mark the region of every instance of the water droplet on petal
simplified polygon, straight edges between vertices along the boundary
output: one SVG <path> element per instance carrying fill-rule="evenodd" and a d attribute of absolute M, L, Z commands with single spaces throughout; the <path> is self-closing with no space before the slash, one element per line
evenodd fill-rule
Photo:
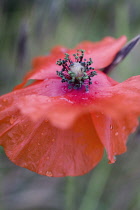
<path fill-rule="evenodd" d="M 99 82 L 97 81 L 93 82 L 96 84 L 99 84 Z"/>
<path fill-rule="evenodd" d="M 12 125 L 15 121 L 15 120 L 12 116 L 10 119 L 10 124 Z"/>
<path fill-rule="evenodd" d="M 6 102 L 7 100 L 8 99 L 3 99 L 3 102 Z"/>
<path fill-rule="evenodd" d="M 121 128 L 124 130 L 126 130 L 126 127 L 124 126 Z"/>
<path fill-rule="evenodd" d="M 40 146 L 40 143 L 38 143 L 38 146 Z"/>
<path fill-rule="evenodd" d="M 114 155 L 112 159 L 108 161 L 108 164 L 112 164 L 115 163 L 116 159 L 116 155 L 115 157 Z"/>
<path fill-rule="evenodd" d="M 114 156 L 114 160 L 116 160 L 116 156 Z"/>
<path fill-rule="evenodd" d="M 119 133 L 117 132 L 116 131 L 115 136 L 118 136 Z"/>
<path fill-rule="evenodd" d="M 135 126 L 132 130 L 132 132 L 135 132 L 136 131 L 136 127 Z"/>
<path fill-rule="evenodd" d="M 56 139 L 52 139 L 52 142 L 56 141 L 54 140 Z"/>
<path fill-rule="evenodd" d="M 46 174 L 46 176 L 52 177 L 52 172 L 51 171 L 47 171 Z"/>
<path fill-rule="evenodd" d="M 42 69 L 40 70 L 42 74 L 43 73 L 45 72 L 45 69 Z"/>
<path fill-rule="evenodd" d="M 64 92 L 71 92 L 72 90 L 67 87 L 68 86 L 63 86 L 62 89 Z"/>
<path fill-rule="evenodd" d="M 112 130 L 113 129 L 113 125 L 110 125 L 110 129 Z"/>
<path fill-rule="evenodd" d="M 51 158 L 49 156 L 45 159 L 49 160 Z"/>

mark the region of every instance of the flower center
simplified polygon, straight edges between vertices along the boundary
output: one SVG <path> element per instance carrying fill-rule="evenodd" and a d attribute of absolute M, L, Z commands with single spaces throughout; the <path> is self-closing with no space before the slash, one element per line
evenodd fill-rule
<path fill-rule="evenodd" d="M 85 86 L 86 93 L 88 90 L 89 92 L 89 85 L 91 85 L 92 84 L 91 77 L 95 76 L 97 74 L 93 67 L 88 67 L 93 63 L 91 58 L 90 57 L 88 62 L 85 58 L 83 61 L 84 54 L 84 50 L 77 50 L 77 54 L 73 54 L 75 60 L 74 62 L 70 59 L 69 54 L 65 53 L 65 56 L 64 60 L 60 59 L 56 62 L 57 65 L 62 66 L 62 70 L 56 72 L 58 76 L 62 78 L 62 82 L 67 82 L 68 84 L 68 88 L 71 89 L 79 89 L 83 86 Z M 80 55 L 79 53 L 80 51 Z"/>

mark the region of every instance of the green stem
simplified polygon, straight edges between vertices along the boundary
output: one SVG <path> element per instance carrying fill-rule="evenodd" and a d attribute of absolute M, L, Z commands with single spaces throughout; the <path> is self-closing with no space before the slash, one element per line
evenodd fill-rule
<path fill-rule="evenodd" d="M 107 180 L 108 180 L 111 169 L 111 166 L 104 163 L 104 161 L 95 169 L 94 170 L 93 175 L 91 177 L 86 191 L 84 196 L 82 200 L 81 206 L 80 206 L 79 210 L 95 210 L 97 207 L 100 201 L 100 199 L 104 190 Z"/>
<path fill-rule="evenodd" d="M 69 210 L 74 210 L 75 208 L 75 204 L 76 192 L 75 181 L 75 177 L 67 177 L 66 180 L 67 184 L 66 182 L 66 208 L 64 209 Z"/>

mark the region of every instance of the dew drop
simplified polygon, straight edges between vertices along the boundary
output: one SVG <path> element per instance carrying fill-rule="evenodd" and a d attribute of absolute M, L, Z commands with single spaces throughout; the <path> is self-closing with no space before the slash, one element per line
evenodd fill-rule
<path fill-rule="evenodd" d="M 126 127 L 124 126 L 121 128 L 124 130 L 126 130 Z"/>
<path fill-rule="evenodd" d="M 99 82 L 97 81 L 93 82 L 96 84 L 99 84 Z"/>
<path fill-rule="evenodd" d="M 45 69 L 41 69 L 41 73 L 44 73 L 45 71 Z"/>
<path fill-rule="evenodd" d="M 62 89 L 62 91 L 66 92 L 70 92 L 73 91 L 66 86 L 63 86 Z"/>
<path fill-rule="evenodd" d="M 54 140 L 56 139 L 52 139 L 52 142 L 56 141 Z"/>
<path fill-rule="evenodd" d="M 46 176 L 52 177 L 52 172 L 51 171 L 47 171 L 46 174 Z"/>
<path fill-rule="evenodd" d="M 113 157 L 116 162 L 116 156 L 113 156 Z"/>
<path fill-rule="evenodd" d="M 135 126 L 132 130 L 132 133 L 136 131 L 136 127 Z"/>
<path fill-rule="evenodd" d="M 44 134 L 42 131 L 41 135 L 43 136 Z"/>
<path fill-rule="evenodd" d="M 108 164 L 112 164 L 116 162 L 116 156 L 112 156 L 114 157 L 112 159 L 108 161 Z"/>
<path fill-rule="evenodd" d="M 116 131 L 115 136 L 118 136 L 119 133 L 117 132 Z"/>
<path fill-rule="evenodd" d="M 49 160 L 51 158 L 49 156 L 45 159 Z"/>
<path fill-rule="evenodd" d="M 15 120 L 12 116 L 10 119 L 10 124 L 12 125 L 14 122 Z"/>
<path fill-rule="evenodd" d="M 111 124 L 110 127 L 111 131 L 113 128 L 113 126 Z"/>
<path fill-rule="evenodd" d="M 38 147 L 39 146 L 42 144 L 38 143 Z"/>
<path fill-rule="evenodd" d="M 3 99 L 3 102 L 6 102 L 7 100 L 8 99 Z"/>

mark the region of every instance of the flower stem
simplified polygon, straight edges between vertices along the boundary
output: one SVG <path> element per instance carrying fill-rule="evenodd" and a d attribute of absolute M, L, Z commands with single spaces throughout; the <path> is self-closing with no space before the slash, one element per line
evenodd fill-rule
<path fill-rule="evenodd" d="M 102 161 L 102 162 L 95 170 L 94 168 L 93 174 L 90 179 L 87 189 L 81 203 L 79 210 L 86 210 L 84 209 L 91 210 L 95 210 L 97 207 L 100 201 L 100 199 L 104 190 L 106 184 L 109 177 L 110 172 L 112 167 L 111 166 L 104 163 L 104 161 Z"/>
<path fill-rule="evenodd" d="M 69 210 L 74 210 L 75 208 L 75 204 L 76 192 L 75 181 L 75 177 L 67 177 L 66 180 L 67 184 L 66 182 L 66 206 L 65 204 L 66 208 L 64 209 Z"/>

